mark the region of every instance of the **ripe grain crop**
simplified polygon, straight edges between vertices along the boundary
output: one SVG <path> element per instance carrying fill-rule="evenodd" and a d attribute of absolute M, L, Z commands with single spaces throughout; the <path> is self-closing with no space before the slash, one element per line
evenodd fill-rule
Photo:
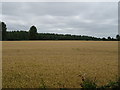
<path fill-rule="evenodd" d="M 80 86 L 81 80 L 81 75 L 87 77 L 91 78 L 95 78 L 96 76 L 97 83 L 98 85 L 102 85 L 106 84 L 109 80 L 115 80 L 118 73 L 118 42 L 116 41 L 3 41 L 2 44 L 2 82 L 3 88 L 39 88 L 43 86 L 43 83 L 46 87 L 53 88 L 58 88 L 62 87 L 67 88 L 78 88 L 82 86 Z"/>

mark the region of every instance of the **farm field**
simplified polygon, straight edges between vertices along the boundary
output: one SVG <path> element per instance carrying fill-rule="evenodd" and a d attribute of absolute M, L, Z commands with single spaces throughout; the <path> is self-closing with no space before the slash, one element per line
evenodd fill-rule
<path fill-rule="evenodd" d="M 116 41 L 3 41 L 2 44 L 2 84 L 3 88 L 39 88 L 43 86 L 44 84 L 46 87 L 53 88 L 58 88 L 62 87 L 65 88 L 77 88 L 81 87 L 80 84 L 82 80 L 81 79 L 81 75 L 92 79 L 96 78 L 98 86 L 99 85 L 103 85 L 107 83 L 108 81 L 117 79 L 116 78 L 118 73 L 118 42 Z"/>

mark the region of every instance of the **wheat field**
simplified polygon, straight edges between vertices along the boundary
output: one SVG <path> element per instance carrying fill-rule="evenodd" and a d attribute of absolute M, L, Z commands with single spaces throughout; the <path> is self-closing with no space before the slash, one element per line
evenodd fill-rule
<path fill-rule="evenodd" d="M 62 88 L 60 87 L 67 88 L 80 88 L 81 79 L 81 75 L 85 77 L 88 77 L 92 79 L 96 78 L 97 82 L 98 85 L 102 85 L 106 84 L 109 80 L 115 80 L 117 76 L 118 72 L 118 42 L 116 41 L 3 41 L 2 44 L 2 84 L 3 88 L 40 88 L 44 85 L 45 87 L 52 88 Z"/>

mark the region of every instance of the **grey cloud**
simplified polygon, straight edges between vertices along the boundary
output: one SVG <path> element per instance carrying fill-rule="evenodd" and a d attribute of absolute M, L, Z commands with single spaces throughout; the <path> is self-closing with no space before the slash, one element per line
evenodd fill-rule
<path fill-rule="evenodd" d="M 6 22 L 9 31 L 10 30 L 29 30 L 30 26 L 32 25 L 36 25 L 38 29 L 38 32 L 42 32 L 59 33 L 63 33 L 63 34 L 67 33 L 72 34 L 91 35 L 99 37 L 105 37 L 109 36 L 116 37 L 114 36 L 118 33 L 117 26 L 117 18 L 118 20 L 117 13 L 118 8 L 117 5 L 119 4 L 115 3 L 111 2 L 112 3 L 97 3 L 89 2 L 85 3 L 79 2 L 68 2 L 55 2 L 35 3 L 37 2 L 27 3 L 15 3 L 9 2 L 11 3 L 6 2 L 8 3 L 3 3 L 2 8 L 2 20 Z"/>

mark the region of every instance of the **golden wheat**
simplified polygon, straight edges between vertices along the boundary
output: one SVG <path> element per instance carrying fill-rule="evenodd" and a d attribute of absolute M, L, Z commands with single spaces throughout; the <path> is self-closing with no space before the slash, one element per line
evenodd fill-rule
<path fill-rule="evenodd" d="M 41 87 L 44 83 L 46 87 L 58 88 L 62 87 L 67 88 L 78 88 L 80 87 L 81 79 L 81 75 L 92 79 L 96 77 L 97 83 L 98 85 L 102 85 L 107 83 L 110 80 L 115 80 L 116 76 L 118 73 L 118 50 L 117 41 L 4 41 L 3 44 L 3 51 L 2 64 L 3 66 L 2 71 L 3 75 L 2 76 L 3 88 L 37 88 Z"/>

